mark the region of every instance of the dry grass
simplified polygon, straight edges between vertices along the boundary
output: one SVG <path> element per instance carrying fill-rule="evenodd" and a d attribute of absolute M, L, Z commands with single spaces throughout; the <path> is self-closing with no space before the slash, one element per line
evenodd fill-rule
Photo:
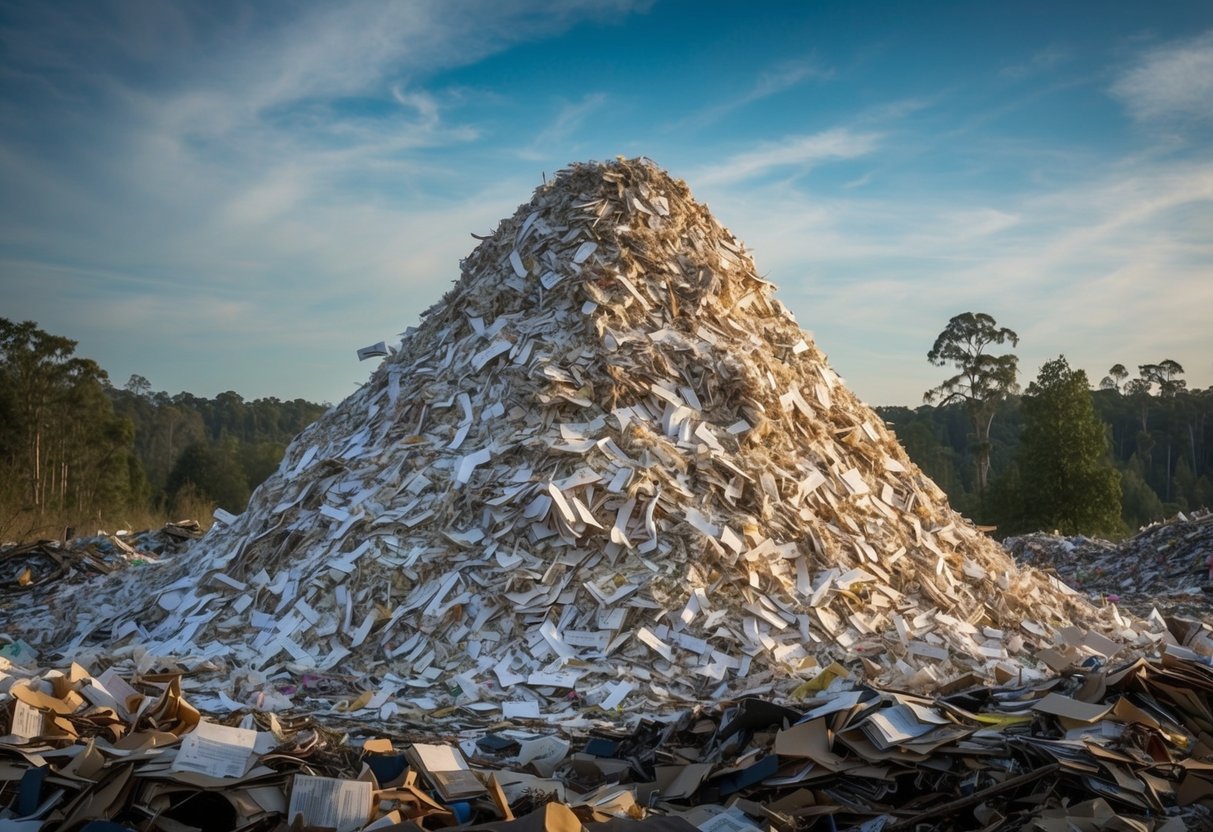
<path fill-rule="evenodd" d="M 88 536 L 100 533 L 111 533 L 121 530 L 137 531 L 159 528 L 167 523 L 189 519 L 196 520 L 206 529 L 211 525 L 215 503 L 200 497 L 188 495 L 178 501 L 178 505 L 171 513 L 164 509 L 142 508 L 108 514 L 61 512 L 37 512 L 18 507 L 0 506 L 0 543 L 14 543 L 45 539 L 61 539 Z"/>

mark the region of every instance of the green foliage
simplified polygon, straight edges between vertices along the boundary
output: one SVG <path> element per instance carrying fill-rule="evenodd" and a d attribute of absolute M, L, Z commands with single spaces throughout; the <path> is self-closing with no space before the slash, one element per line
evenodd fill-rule
<path fill-rule="evenodd" d="M 170 505 L 177 509 L 177 496 L 181 494 L 199 495 L 234 513 L 242 513 L 247 503 L 250 491 L 245 475 L 236 458 L 235 447 L 230 444 L 218 446 L 203 442 L 196 442 L 185 449 L 171 472 L 167 485 L 167 491 L 170 496 Z"/>
<path fill-rule="evenodd" d="M 110 395 L 118 412 L 129 417 L 136 426 L 134 448 L 146 471 L 153 502 L 175 507 L 180 501 L 176 493 L 182 485 L 179 479 L 170 481 L 186 449 L 196 445 L 206 445 L 233 459 L 249 493 L 275 471 L 288 442 L 324 412 L 323 406 L 297 399 L 284 402 L 272 397 L 248 401 L 229 390 L 212 399 L 206 399 L 184 392 L 171 397 L 166 393 L 148 391 L 135 376 L 124 390 L 111 390 Z M 195 496 L 201 501 L 217 502 L 227 509 L 232 491 L 224 489 L 229 496 L 223 500 L 199 483 Z"/>
<path fill-rule="evenodd" d="M 1165 518 L 1164 507 L 1156 492 L 1151 488 L 1142 475 L 1140 463 L 1134 458 L 1133 464 L 1131 464 L 1122 471 L 1121 485 L 1122 489 L 1122 519 L 1129 528 L 1137 528 Z"/>
<path fill-rule="evenodd" d="M 154 392 L 147 378 L 133 374 L 121 390 L 110 387 L 106 373 L 94 361 L 74 355 L 77 342 L 42 331 L 34 322 L 14 323 L 0 317 L 0 531 L 10 538 L 53 531 L 57 521 L 67 517 L 80 522 L 143 516 L 151 507 L 190 502 L 189 511 L 216 502 L 233 512 L 242 511 L 251 490 L 276 469 L 287 443 L 323 412 L 324 407 L 298 399 L 286 403 L 270 398 L 247 402 L 231 390 L 211 399 Z"/>
<path fill-rule="evenodd" d="M 1169 358 L 1155 364 L 1140 364 L 1138 377 L 1128 380 L 1119 391 L 1111 388 L 1096 394 L 1095 404 L 1102 418 L 1111 425 L 1114 454 L 1126 468 L 1131 462 L 1142 487 L 1149 489 L 1164 507 L 1170 505 L 1177 509 L 1193 509 L 1210 506 L 1210 494 L 1200 480 L 1213 474 L 1213 389 L 1188 390 L 1181 365 Z M 1127 495 L 1124 507 L 1126 520 L 1142 516 L 1151 502 L 1144 494 L 1130 501 Z"/>
<path fill-rule="evenodd" d="M 262 482 L 275 472 L 285 452 L 285 444 L 269 441 L 252 443 L 245 443 L 240 445 L 237 451 L 238 461 L 246 482 L 253 488 Z"/>
<path fill-rule="evenodd" d="M 992 478 L 988 494 L 989 518 L 1003 536 L 1036 530 L 1025 524 L 1025 489 L 1018 461 L 1013 461 L 1000 470 L 999 474 Z"/>
<path fill-rule="evenodd" d="M 1110 534 L 1120 530 L 1121 487 L 1119 473 L 1110 462 L 1105 427 L 1095 412 L 1085 371 L 1071 369 L 1063 356 L 1045 364 L 1023 399 L 1024 426 L 1020 449 L 1024 525 L 1028 528 L 1058 529 L 1065 534 Z"/>
<path fill-rule="evenodd" d="M 1017 391 L 1017 358 L 1014 354 L 994 355 L 987 351 L 990 347 L 1010 342 L 1012 346 L 1018 345 L 1018 334 L 1006 327 L 999 328 L 994 318 L 987 314 L 970 312 L 954 316 L 938 336 L 927 356 L 930 363 L 937 366 L 952 365 L 958 372 L 924 394 L 924 402 L 946 406 L 955 402 L 963 405 L 972 425 L 979 501 L 983 503 L 991 465 L 990 428 L 1000 402 Z"/>
<path fill-rule="evenodd" d="M 1213 480 L 1207 475 L 1202 475 L 1196 479 L 1193 488 L 1192 495 L 1188 502 L 1189 508 L 1194 509 L 1213 506 Z"/>
<path fill-rule="evenodd" d="M 1213 388 L 1190 390 L 1179 376 L 1183 369 L 1175 361 L 1165 360 L 1153 365 L 1140 364 L 1138 376 L 1131 378 L 1122 364 L 1114 365 L 1097 390 L 1089 392 L 1096 414 L 1106 427 L 1110 441 L 1109 453 L 1122 478 L 1121 518 L 1127 531 L 1163 519 L 1177 511 L 1213 507 Z M 990 438 L 992 475 L 984 513 L 978 512 L 980 502 L 973 473 L 976 450 L 965 432 L 955 430 L 964 418 L 962 407 L 876 408 L 903 441 L 915 462 L 944 489 L 957 510 L 998 525 L 1000 534 L 1029 530 L 1022 505 L 1014 505 L 1014 479 L 1023 473 L 1011 471 L 1020 450 L 1022 420 L 1019 396 L 1010 396 L 998 404 Z"/>
<path fill-rule="evenodd" d="M 108 376 L 94 361 L 74 355 L 77 342 L 42 331 L 33 321 L 16 323 L 0 318 L 0 406 L 4 427 L 0 432 L 0 476 L 17 486 L 6 494 L 7 514 L 28 513 L 37 529 L 39 520 L 52 514 L 70 510 L 86 517 L 127 505 L 131 496 L 131 423 L 115 414 L 106 394 Z"/>

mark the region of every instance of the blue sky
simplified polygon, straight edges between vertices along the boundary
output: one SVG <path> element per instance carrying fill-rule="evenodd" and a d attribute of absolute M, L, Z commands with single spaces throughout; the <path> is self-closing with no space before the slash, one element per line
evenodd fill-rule
<path fill-rule="evenodd" d="M 1019 333 L 1023 383 L 1059 352 L 1097 381 L 1110 365 L 1179 360 L 1194 388 L 1213 385 L 1213 8 L 1208 2 L 943 3 L 743 3 L 621 0 L 552 2 L 112 3 L 0 3 L 0 314 L 73 338 L 120 383 L 139 372 L 159 390 L 340 401 L 368 377 L 354 350 L 403 331 L 459 277 L 458 261 L 548 175 L 570 161 L 646 155 L 683 179 L 752 250 L 758 266 L 857 393 L 872 404 L 913 404 L 945 375 L 924 357 L 948 317 L 983 310 Z"/>

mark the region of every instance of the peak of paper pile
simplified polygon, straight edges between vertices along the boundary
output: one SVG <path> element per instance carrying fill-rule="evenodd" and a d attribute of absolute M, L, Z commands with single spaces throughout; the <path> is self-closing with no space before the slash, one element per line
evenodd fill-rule
<path fill-rule="evenodd" d="M 37 642 L 72 656 L 97 637 L 103 652 L 153 666 L 159 657 L 205 656 L 264 673 L 317 670 L 395 678 L 401 688 L 435 704 L 476 703 L 488 712 L 513 702 L 546 714 L 586 703 L 607 709 L 719 699 L 742 692 L 794 691 L 835 659 L 863 663 L 871 677 L 926 689 L 973 672 L 984 678 L 1031 678 L 1035 649 L 1051 645 L 1054 630 L 1078 622 L 1127 641 L 1143 638 L 1114 613 L 1099 613 L 1061 583 L 1015 565 L 1002 549 L 950 509 L 942 492 L 914 466 L 878 416 L 852 394 L 761 278 L 745 249 L 680 183 L 645 159 L 573 165 L 540 189 L 462 262 L 462 277 L 362 388 L 295 439 L 276 474 L 257 490 L 243 516 L 223 518 L 183 561 L 147 578 L 102 588 L 59 619 L 82 624 Z"/>

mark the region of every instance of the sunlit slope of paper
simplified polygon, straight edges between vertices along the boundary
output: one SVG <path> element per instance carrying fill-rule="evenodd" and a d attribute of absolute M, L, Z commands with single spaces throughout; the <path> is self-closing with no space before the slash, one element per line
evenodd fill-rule
<path fill-rule="evenodd" d="M 40 645 L 85 649 L 100 636 L 105 651 L 138 649 L 140 657 L 210 655 L 238 668 L 390 673 L 436 701 L 489 702 L 540 698 L 545 712 L 569 689 L 591 703 L 675 702 L 802 686 L 834 659 L 900 685 L 930 687 L 972 671 L 985 678 L 1035 673 L 1034 650 L 1053 645 L 1052 632 L 1073 622 L 1119 626 L 1063 586 L 1015 563 L 948 505 L 945 496 L 911 461 L 877 415 L 852 394 L 760 276 L 744 247 L 679 183 L 646 159 L 573 165 L 541 188 L 462 262 L 462 276 L 361 388 L 293 441 L 277 473 L 258 489 L 243 516 L 219 523 L 185 558 L 163 570 L 127 576 L 77 611 L 82 626 L 41 638 Z"/>

